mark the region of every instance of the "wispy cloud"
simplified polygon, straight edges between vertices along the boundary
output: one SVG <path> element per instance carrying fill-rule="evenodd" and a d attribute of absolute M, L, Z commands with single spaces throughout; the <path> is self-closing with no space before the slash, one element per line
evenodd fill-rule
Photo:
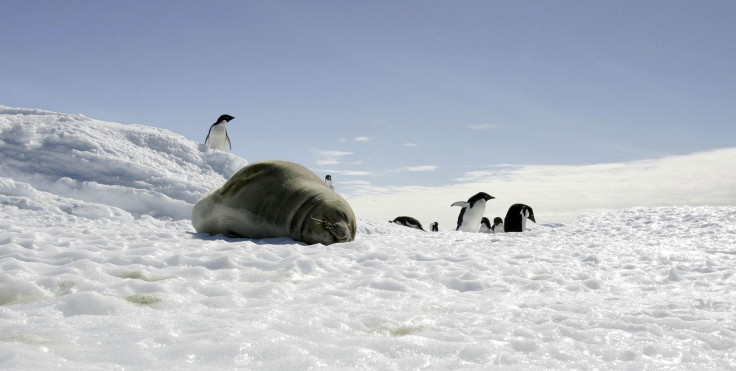
<path fill-rule="evenodd" d="M 357 142 L 367 142 L 372 140 L 373 138 L 365 136 L 360 136 L 353 138 L 352 141 Z M 346 138 L 342 138 L 338 141 L 345 143 L 345 142 L 349 142 L 350 140 Z"/>
<path fill-rule="evenodd" d="M 317 150 L 313 152 L 315 156 L 315 163 L 320 166 L 329 165 L 333 165 L 341 163 L 341 159 L 346 156 L 352 155 L 352 152 L 337 151 L 325 150 Z"/>
<path fill-rule="evenodd" d="M 413 143 L 407 142 L 403 144 L 403 146 L 416 147 L 419 145 Z"/>
<path fill-rule="evenodd" d="M 467 127 L 471 129 L 472 130 L 488 130 L 498 128 L 498 125 L 494 124 L 482 124 L 480 125 L 471 125 Z"/>
<path fill-rule="evenodd" d="M 423 166 L 417 166 L 405 167 L 398 169 L 401 171 L 417 172 L 432 171 L 436 170 L 439 167 L 432 165 L 427 165 Z"/>
<path fill-rule="evenodd" d="M 349 171 L 344 171 L 340 173 L 347 176 L 370 176 L 374 174 L 373 172 L 369 171 L 363 171 L 347 170 Z"/>
<path fill-rule="evenodd" d="M 437 220 L 442 230 L 450 229 L 455 225 L 459 209 L 450 207 L 453 202 L 466 199 L 482 190 L 497 198 L 488 202 L 487 217 L 504 216 L 509 206 L 514 203 L 524 203 L 533 207 L 537 221 L 541 223 L 561 222 L 572 223 L 578 215 L 599 211 L 635 207 L 721 205 L 736 205 L 736 167 L 731 166 L 736 160 L 736 148 L 732 148 L 649 160 L 579 166 L 500 166 L 466 173 L 456 184 L 439 187 L 381 187 L 379 192 L 375 186 L 367 185 L 351 187 L 346 196 L 358 217 L 379 220 L 389 219 L 399 215 L 410 215 L 427 224 Z"/>
<path fill-rule="evenodd" d="M 371 183 L 365 180 L 351 180 L 349 181 L 343 181 L 340 183 L 341 185 L 358 186 L 369 186 L 370 184 Z"/>

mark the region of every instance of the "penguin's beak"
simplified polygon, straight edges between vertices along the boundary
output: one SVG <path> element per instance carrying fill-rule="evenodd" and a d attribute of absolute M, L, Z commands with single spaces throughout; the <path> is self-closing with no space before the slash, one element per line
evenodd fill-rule
<path fill-rule="evenodd" d="M 536 221 L 533 215 L 531 215 L 527 218 L 530 219 L 532 222 L 536 223 Z"/>

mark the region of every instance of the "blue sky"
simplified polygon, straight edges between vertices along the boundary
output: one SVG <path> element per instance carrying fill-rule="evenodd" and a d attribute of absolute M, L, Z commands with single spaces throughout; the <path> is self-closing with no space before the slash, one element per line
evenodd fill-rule
<path fill-rule="evenodd" d="M 470 172 L 491 170 L 496 165 L 583 165 L 652 159 L 734 146 L 736 135 L 736 1 L 315 1 L 7 1 L 3 2 L 0 29 L 3 41 L 0 62 L 0 105 L 75 113 L 115 122 L 163 127 L 202 143 L 210 124 L 223 112 L 237 117 L 228 125 L 234 153 L 250 161 L 280 159 L 298 162 L 320 173 L 332 173 L 338 187 L 442 186 L 459 182 Z"/>

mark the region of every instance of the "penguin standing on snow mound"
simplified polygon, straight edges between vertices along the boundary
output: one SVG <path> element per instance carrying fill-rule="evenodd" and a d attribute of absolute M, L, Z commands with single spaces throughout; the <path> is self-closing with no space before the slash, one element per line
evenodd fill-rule
<path fill-rule="evenodd" d="M 407 216 L 400 216 L 396 218 L 391 222 L 393 223 L 401 225 L 412 228 L 418 229 L 424 231 L 420 222 L 414 218 Z"/>
<path fill-rule="evenodd" d="M 209 148 L 224 151 L 226 150 L 226 144 L 230 146 L 230 149 L 232 149 L 230 140 L 227 133 L 226 128 L 226 124 L 235 117 L 225 114 L 220 116 L 214 124 L 212 124 L 209 131 L 204 144 L 209 146 Z"/>
<path fill-rule="evenodd" d="M 503 226 L 505 232 L 522 232 L 526 230 L 526 220 L 528 219 L 535 223 L 536 223 L 532 208 L 524 204 L 514 204 L 509 209 L 504 220 Z"/>
<path fill-rule="evenodd" d="M 438 226 L 438 222 L 432 222 L 430 225 L 430 230 L 433 232 L 437 232 L 439 231 Z"/>
<path fill-rule="evenodd" d="M 334 190 L 334 186 L 332 182 L 332 178 L 331 175 L 326 175 L 325 178 L 325 184 L 332 190 Z"/>
<path fill-rule="evenodd" d="M 493 226 L 491 226 L 491 229 L 494 234 L 497 233 L 503 233 L 504 231 L 504 227 L 503 220 L 499 217 L 495 217 L 494 220 Z"/>
<path fill-rule="evenodd" d="M 491 196 L 484 192 L 480 192 L 468 199 L 468 201 L 459 201 L 452 204 L 451 206 L 458 206 L 462 207 L 458 219 L 456 231 L 475 232 L 479 232 L 481 220 L 485 211 L 487 201 L 496 197 Z"/>

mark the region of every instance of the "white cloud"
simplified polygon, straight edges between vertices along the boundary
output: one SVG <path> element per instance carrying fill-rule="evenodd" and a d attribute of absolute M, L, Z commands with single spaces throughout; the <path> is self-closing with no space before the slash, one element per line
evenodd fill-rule
<path fill-rule="evenodd" d="M 364 136 L 362 136 L 354 138 L 354 141 L 359 142 L 366 142 L 371 140 L 372 138 Z"/>
<path fill-rule="evenodd" d="M 413 143 L 407 142 L 408 143 L 404 143 L 403 146 L 417 147 L 418 145 Z"/>
<path fill-rule="evenodd" d="M 352 155 L 352 152 L 337 151 L 323 150 L 318 150 L 313 152 L 315 156 L 315 163 L 322 166 L 325 165 L 333 165 L 341 163 L 341 158 L 347 156 Z"/>
<path fill-rule="evenodd" d="M 373 172 L 367 171 L 361 171 L 349 170 L 347 171 L 342 171 L 341 174 L 347 176 L 369 176 L 373 175 Z"/>
<path fill-rule="evenodd" d="M 363 180 L 353 180 L 351 181 L 344 181 L 339 183 L 342 185 L 361 186 L 369 186 L 370 184 L 370 182 Z"/>
<path fill-rule="evenodd" d="M 483 124 L 479 125 L 470 125 L 469 128 L 473 130 L 486 130 L 498 128 L 498 125 L 492 124 Z"/>
<path fill-rule="evenodd" d="M 460 208 L 449 206 L 456 201 L 465 200 L 481 190 L 496 197 L 487 204 L 486 215 L 490 218 L 498 216 L 504 217 L 509 206 L 514 203 L 524 203 L 533 207 L 537 221 L 541 223 L 571 223 L 578 215 L 592 212 L 641 206 L 674 206 L 735 205 L 736 199 L 736 148 L 732 148 L 642 161 L 578 166 L 501 166 L 482 171 L 468 172 L 457 184 L 439 187 L 376 187 L 370 185 L 352 188 L 346 198 L 360 218 L 382 220 L 400 215 L 412 216 L 427 224 L 438 220 L 441 230 L 451 229 L 455 224 Z"/>
<path fill-rule="evenodd" d="M 437 169 L 439 167 L 432 165 L 426 165 L 424 166 L 419 166 L 405 167 L 398 170 L 402 171 L 417 172 L 429 171 L 433 171 Z"/>

